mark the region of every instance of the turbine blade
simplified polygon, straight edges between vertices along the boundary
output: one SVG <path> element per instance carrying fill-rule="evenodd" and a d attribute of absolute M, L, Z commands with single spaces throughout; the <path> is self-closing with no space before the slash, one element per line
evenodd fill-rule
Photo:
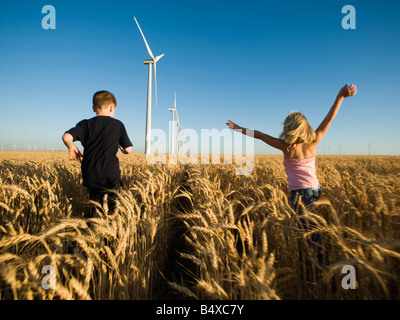
<path fill-rule="evenodd" d="M 174 108 L 177 120 L 177 125 L 180 126 L 180 123 L 178 113 L 176 108 L 175 106 L 175 110 Z"/>
<path fill-rule="evenodd" d="M 180 125 L 178 113 L 176 106 L 176 92 L 175 92 L 174 107 L 175 112 L 177 119 L 177 124 L 179 128 Z"/>
<path fill-rule="evenodd" d="M 150 48 L 142 31 L 140 27 L 138 22 L 134 16 L 134 19 L 136 23 L 143 38 L 149 54 L 154 61 L 154 56 Z"/>
<path fill-rule="evenodd" d="M 158 55 L 155 59 L 154 58 L 155 62 L 157 62 L 165 55 L 163 54 L 159 56 Z"/>
<path fill-rule="evenodd" d="M 156 71 L 156 65 L 157 61 L 158 61 L 165 55 L 163 54 L 161 55 L 156 57 L 155 60 L 153 57 L 154 65 L 154 74 L 155 84 L 155 88 L 156 104 L 156 108 L 157 106 L 157 88 Z"/>

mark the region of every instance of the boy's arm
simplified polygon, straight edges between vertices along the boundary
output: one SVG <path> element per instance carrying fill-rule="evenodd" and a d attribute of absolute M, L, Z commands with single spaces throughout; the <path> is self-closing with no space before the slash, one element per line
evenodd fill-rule
<path fill-rule="evenodd" d="M 125 154 L 129 154 L 131 153 L 133 149 L 133 145 L 131 141 L 128 136 L 125 126 L 121 123 L 121 136 L 119 140 L 119 147 L 122 153 Z"/>
<path fill-rule="evenodd" d="M 347 83 L 339 92 L 337 96 L 333 105 L 328 113 L 315 132 L 316 134 L 316 141 L 317 145 L 320 142 L 327 132 L 329 128 L 331 123 L 336 116 L 344 99 L 344 98 L 355 95 L 357 92 L 357 87 L 353 84 L 349 87 Z"/>
<path fill-rule="evenodd" d="M 62 138 L 63 141 L 69 150 L 69 156 L 70 160 L 81 162 L 83 156 L 81 153 L 74 144 L 73 141 L 73 136 L 69 133 L 65 133 Z"/>
<path fill-rule="evenodd" d="M 230 120 L 228 120 L 228 123 L 225 123 L 233 130 L 260 140 L 264 142 L 273 147 L 283 151 L 287 148 L 287 145 L 283 141 L 256 130 L 251 130 L 241 127 Z"/>
<path fill-rule="evenodd" d="M 123 154 L 130 154 L 132 152 L 133 148 L 132 146 L 125 148 L 124 148 L 121 146 L 119 146 L 120 149 Z"/>

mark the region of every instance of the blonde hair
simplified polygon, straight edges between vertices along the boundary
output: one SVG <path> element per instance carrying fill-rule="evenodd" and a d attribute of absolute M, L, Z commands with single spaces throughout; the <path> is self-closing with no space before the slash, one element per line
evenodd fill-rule
<path fill-rule="evenodd" d="M 310 143 L 316 141 L 316 136 L 315 132 L 311 127 L 308 122 L 305 116 L 300 113 L 296 111 L 292 111 L 286 118 L 283 125 L 283 131 L 280 136 L 281 140 L 290 145 L 301 143 Z"/>
<path fill-rule="evenodd" d="M 115 97 L 111 92 L 105 91 L 99 91 L 95 93 L 93 97 L 93 106 L 97 109 L 99 110 L 103 108 L 103 107 L 107 107 L 110 104 L 114 104 L 116 108 L 117 104 L 117 102 Z"/>

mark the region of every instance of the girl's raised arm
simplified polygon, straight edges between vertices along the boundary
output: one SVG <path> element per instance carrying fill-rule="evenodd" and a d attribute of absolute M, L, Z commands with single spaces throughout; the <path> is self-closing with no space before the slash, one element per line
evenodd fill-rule
<path fill-rule="evenodd" d="M 228 120 L 227 126 L 233 130 L 238 132 L 252 137 L 256 139 L 259 139 L 264 142 L 271 146 L 280 150 L 286 150 L 287 146 L 288 145 L 281 140 L 268 135 L 256 130 L 252 130 L 244 128 L 236 124 L 232 121 Z"/>
<path fill-rule="evenodd" d="M 355 95 L 357 93 L 357 89 L 356 85 L 353 84 L 349 87 L 347 83 L 339 92 L 333 105 L 328 113 L 315 132 L 316 134 L 316 141 L 317 145 L 320 142 L 327 132 L 331 123 L 336 116 L 336 115 L 339 110 L 344 98 Z"/>

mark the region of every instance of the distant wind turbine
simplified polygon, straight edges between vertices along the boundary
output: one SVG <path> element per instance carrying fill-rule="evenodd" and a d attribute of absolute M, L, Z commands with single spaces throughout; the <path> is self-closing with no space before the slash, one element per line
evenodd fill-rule
<path fill-rule="evenodd" d="M 174 117 L 176 114 L 176 121 L 177 119 L 176 126 L 176 152 L 178 155 L 179 151 L 179 140 L 178 140 L 181 129 L 182 128 L 180 124 L 178 113 L 176 107 L 176 94 L 175 92 L 174 103 L 174 108 L 169 108 L 168 110 L 172 112 L 171 134 L 171 140 L 170 153 L 173 154 L 174 152 L 174 147 L 175 133 L 174 129 L 175 125 Z"/>
<path fill-rule="evenodd" d="M 171 111 L 172 120 L 171 123 L 171 128 L 170 145 L 170 154 L 173 154 L 174 152 L 174 118 L 175 113 L 176 109 L 176 93 L 175 96 L 174 108 L 170 108 L 167 110 Z"/>
<path fill-rule="evenodd" d="M 180 151 L 179 144 L 179 138 L 178 140 L 180 133 L 181 135 L 181 128 L 182 128 L 180 124 L 177 108 L 176 110 L 176 104 L 175 107 L 175 112 L 177 120 L 177 126 L 176 143 L 177 149 L 177 153 L 178 155 Z"/>
<path fill-rule="evenodd" d="M 151 101 L 152 95 L 151 97 L 152 89 L 152 65 L 154 65 L 155 92 L 156 100 L 156 107 L 157 105 L 157 92 L 156 69 L 156 64 L 164 55 L 164 54 L 154 57 L 154 56 L 149 46 L 136 18 L 134 16 L 134 19 L 137 25 L 145 43 L 148 52 L 152 60 L 144 60 L 144 64 L 148 64 L 148 87 L 147 106 L 146 129 L 146 138 L 145 153 L 150 155 L 151 151 L 150 149 L 151 135 Z"/>

